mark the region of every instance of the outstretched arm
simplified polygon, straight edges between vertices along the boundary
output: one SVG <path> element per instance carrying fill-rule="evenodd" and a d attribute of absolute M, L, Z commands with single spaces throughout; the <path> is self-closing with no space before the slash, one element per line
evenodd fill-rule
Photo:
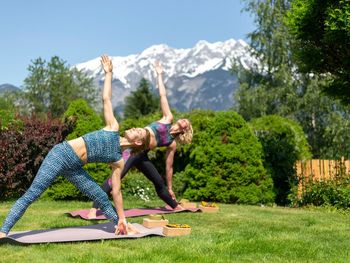
<path fill-rule="evenodd" d="M 166 94 L 166 90 L 164 85 L 162 76 L 163 70 L 159 61 L 155 61 L 154 66 L 156 72 L 157 84 L 159 90 L 161 109 L 162 109 L 163 117 L 162 119 L 167 122 L 171 123 L 173 120 L 173 116 L 170 109 L 167 98 Z"/>
<path fill-rule="evenodd" d="M 112 62 L 108 56 L 107 55 L 103 55 L 102 57 L 101 55 L 101 63 L 105 73 L 105 77 L 103 91 L 103 110 L 106 127 L 109 130 L 113 130 L 118 131 L 119 129 L 119 125 L 113 113 L 113 109 L 111 100 L 112 94 L 112 77 L 113 67 Z"/>
<path fill-rule="evenodd" d="M 174 141 L 168 146 L 166 154 L 166 178 L 168 190 L 172 198 L 175 200 L 176 198 L 175 194 L 172 189 L 172 185 L 173 169 L 173 163 L 174 157 L 176 150 L 176 141 Z"/>
<path fill-rule="evenodd" d="M 112 170 L 112 191 L 111 191 L 115 208 L 116 208 L 119 220 L 117 225 L 116 234 L 127 234 L 127 227 L 123 206 L 123 200 L 121 190 L 121 173 L 123 169 L 124 165 L 124 161 L 120 159 L 120 161 L 111 164 Z"/>

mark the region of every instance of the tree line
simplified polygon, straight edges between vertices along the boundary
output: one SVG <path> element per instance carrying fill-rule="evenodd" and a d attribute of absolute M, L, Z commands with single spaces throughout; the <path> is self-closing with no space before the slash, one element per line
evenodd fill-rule
<path fill-rule="evenodd" d="M 259 62 L 249 71 L 235 61 L 232 71 L 237 74 L 240 85 L 237 93 L 235 110 L 248 120 L 267 115 L 276 114 L 299 122 L 307 136 L 314 158 L 321 158 L 330 159 L 343 157 L 350 158 L 350 118 L 349 114 L 350 46 L 350 2 L 341 0 L 335 1 L 327 0 L 323 1 L 305 0 L 245 0 L 245 11 L 250 13 L 254 18 L 256 29 L 248 35 L 250 42 L 250 52 Z"/>

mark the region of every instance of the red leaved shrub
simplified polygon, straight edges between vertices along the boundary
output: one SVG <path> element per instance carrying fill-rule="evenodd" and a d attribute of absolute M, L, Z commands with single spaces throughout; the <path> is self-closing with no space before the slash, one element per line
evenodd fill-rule
<path fill-rule="evenodd" d="M 51 148 L 56 144 L 62 142 L 69 132 L 67 125 L 58 120 L 54 120 L 49 117 L 44 121 L 35 117 L 29 118 L 20 118 L 22 125 L 11 124 L 5 129 L 0 131 L 0 199 L 13 197 L 17 197 L 22 194 L 27 190 L 35 176 L 43 160 Z"/>

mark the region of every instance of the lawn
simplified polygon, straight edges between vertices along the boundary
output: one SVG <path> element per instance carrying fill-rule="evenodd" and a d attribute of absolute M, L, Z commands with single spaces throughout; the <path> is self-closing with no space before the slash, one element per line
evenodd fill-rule
<path fill-rule="evenodd" d="M 350 262 L 350 229 L 349 225 L 350 213 L 322 208 L 304 209 L 234 205 L 221 204 L 219 213 L 215 214 L 199 213 L 184 213 L 165 215 L 171 223 L 186 223 L 192 226 L 192 233 L 188 236 L 167 238 L 161 237 L 151 237 L 129 240 L 124 239 L 107 241 L 21 246 L 4 245 L 0 246 L 0 262 L 105 262 L 245 262 Z M 88 225 L 93 223 L 87 221 L 71 218 L 64 215 L 65 212 L 82 208 L 88 208 L 91 202 L 58 202 L 39 200 L 30 207 L 22 218 L 12 230 L 32 230 L 73 226 Z M 161 201 L 153 201 L 145 203 L 140 201 L 125 200 L 125 207 L 150 207 L 162 205 Z M 13 202 L 1 202 L 0 207 L 0 217 L 1 223 Z M 141 223 L 143 218 L 131 218 L 131 222 Z"/>

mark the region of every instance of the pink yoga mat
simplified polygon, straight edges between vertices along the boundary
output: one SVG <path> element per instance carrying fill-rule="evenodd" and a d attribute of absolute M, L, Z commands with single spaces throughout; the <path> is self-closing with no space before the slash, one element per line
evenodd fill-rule
<path fill-rule="evenodd" d="M 139 224 L 133 223 L 133 226 L 139 230 L 140 234 L 126 235 L 115 235 L 114 231 L 115 229 L 113 223 L 106 223 L 104 224 L 99 224 L 90 226 L 86 226 L 41 230 L 28 231 L 10 232 L 8 236 L 4 238 L 0 238 L 0 245 L 3 244 L 26 245 L 32 244 L 49 243 L 75 242 L 84 241 L 93 241 L 113 239 L 134 238 L 138 238 L 148 236 L 164 236 L 162 232 L 162 227 L 154 228 L 146 228 Z"/>
<path fill-rule="evenodd" d="M 125 216 L 128 217 L 135 217 L 148 215 L 153 214 L 177 213 L 180 212 L 200 212 L 202 211 L 198 208 L 193 208 L 181 210 L 176 210 L 168 209 L 164 207 L 160 207 L 162 208 L 140 208 L 128 209 L 124 210 Z M 101 210 L 97 210 L 96 217 L 91 219 L 87 217 L 89 210 L 78 210 L 70 212 L 65 213 L 73 217 L 79 217 L 86 220 L 106 220 L 106 218 L 102 212 Z"/>

